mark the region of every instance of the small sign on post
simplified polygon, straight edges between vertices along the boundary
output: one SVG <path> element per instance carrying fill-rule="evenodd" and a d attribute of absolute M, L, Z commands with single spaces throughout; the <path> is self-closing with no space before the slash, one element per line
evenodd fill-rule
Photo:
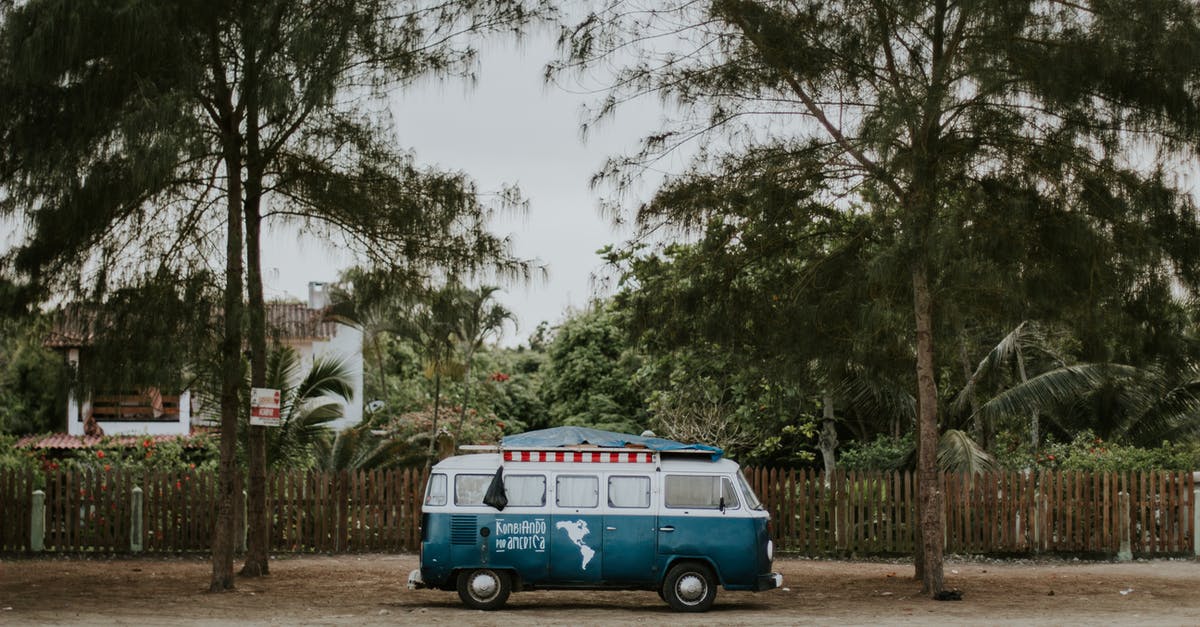
<path fill-rule="evenodd" d="M 281 408 L 281 393 L 279 389 L 261 388 L 251 388 L 251 401 L 250 424 L 256 426 L 281 427 Z"/>

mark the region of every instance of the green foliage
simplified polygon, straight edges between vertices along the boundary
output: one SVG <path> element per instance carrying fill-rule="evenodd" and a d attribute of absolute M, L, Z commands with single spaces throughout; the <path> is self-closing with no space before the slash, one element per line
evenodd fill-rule
<path fill-rule="evenodd" d="M 1030 453 L 1027 447 L 1014 446 L 998 460 L 1004 467 L 1012 469 L 1035 469 L 1098 472 L 1118 472 L 1159 470 L 1192 471 L 1200 467 L 1200 442 L 1162 442 L 1157 446 L 1146 447 L 1123 444 L 1098 437 L 1090 430 L 1082 430 L 1068 442 L 1049 442 L 1035 454 Z"/>
<path fill-rule="evenodd" d="M 84 469 L 99 473 L 118 470 L 140 476 L 150 471 L 177 473 L 193 471 L 214 472 L 217 466 L 219 455 L 216 439 L 205 436 L 198 436 L 189 439 L 186 447 L 180 439 L 158 441 L 150 437 L 141 437 L 132 445 L 118 444 L 113 437 L 106 437 L 93 447 L 74 451 L 62 461 L 62 467 L 70 469 Z"/>
<path fill-rule="evenodd" d="M 328 423 L 343 418 L 344 412 L 341 401 L 352 402 L 354 398 L 349 366 L 338 359 L 315 359 L 306 372 L 301 372 L 303 364 L 296 350 L 287 346 L 275 346 L 268 357 L 265 383 L 266 387 L 280 390 L 281 427 L 266 429 L 266 459 L 269 466 L 276 468 L 310 468 L 316 463 L 318 442 L 329 436 Z M 244 449 L 247 444 L 249 414 L 240 419 L 240 439 Z"/>
<path fill-rule="evenodd" d="M 648 425 L 648 418 L 636 377 L 641 358 L 630 347 L 619 313 L 607 305 L 599 304 L 589 311 L 574 315 L 558 327 L 548 351 L 548 360 L 544 367 L 542 394 L 552 425 L 584 426 L 625 433 L 641 433 Z"/>
<path fill-rule="evenodd" d="M 64 357 L 43 346 L 48 326 L 48 317 L 32 316 L 13 319 L 0 319 L 0 434 L 6 433 L 19 435 L 46 432 L 62 427 L 66 414 L 66 400 L 71 378 Z"/>
<path fill-rule="evenodd" d="M 47 459 L 44 453 L 37 453 L 31 449 L 25 448 L 17 448 L 16 444 L 19 438 L 17 436 L 0 434 L 0 472 L 22 472 L 27 471 L 34 472 L 54 470 L 51 465 L 57 466 L 57 462 Z"/>
<path fill-rule="evenodd" d="M 885 435 L 880 435 L 870 442 L 854 442 L 842 448 L 838 455 L 838 465 L 848 470 L 897 470 L 910 467 L 914 446 L 912 433 L 896 438 Z"/>

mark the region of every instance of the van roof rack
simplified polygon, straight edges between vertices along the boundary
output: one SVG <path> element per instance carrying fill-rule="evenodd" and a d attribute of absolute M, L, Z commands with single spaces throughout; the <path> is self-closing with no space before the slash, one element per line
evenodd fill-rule
<path fill-rule="evenodd" d="M 500 450 L 499 445 L 487 445 L 465 444 L 463 445 L 459 445 L 458 449 L 463 451 L 474 452 L 496 452 Z"/>

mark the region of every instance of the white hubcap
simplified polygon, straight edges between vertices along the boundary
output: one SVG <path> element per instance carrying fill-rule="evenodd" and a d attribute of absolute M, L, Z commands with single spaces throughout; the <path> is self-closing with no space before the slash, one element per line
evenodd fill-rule
<path fill-rule="evenodd" d="M 706 591 L 706 584 L 702 578 L 693 574 L 687 574 L 680 578 L 677 583 L 676 588 L 679 598 L 683 601 L 690 604 L 700 601 L 705 595 Z"/>
<path fill-rule="evenodd" d="M 492 597 L 496 594 L 498 587 L 498 582 L 493 574 L 486 572 L 474 574 L 470 583 L 471 592 L 476 598 L 485 599 Z"/>

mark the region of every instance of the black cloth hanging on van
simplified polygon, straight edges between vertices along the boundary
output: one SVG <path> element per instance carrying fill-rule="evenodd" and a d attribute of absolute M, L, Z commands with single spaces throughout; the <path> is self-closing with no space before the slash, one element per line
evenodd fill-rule
<path fill-rule="evenodd" d="M 503 465 L 497 469 L 497 470 L 488 488 L 483 500 L 483 503 L 502 511 L 508 504 L 503 481 Z"/>

